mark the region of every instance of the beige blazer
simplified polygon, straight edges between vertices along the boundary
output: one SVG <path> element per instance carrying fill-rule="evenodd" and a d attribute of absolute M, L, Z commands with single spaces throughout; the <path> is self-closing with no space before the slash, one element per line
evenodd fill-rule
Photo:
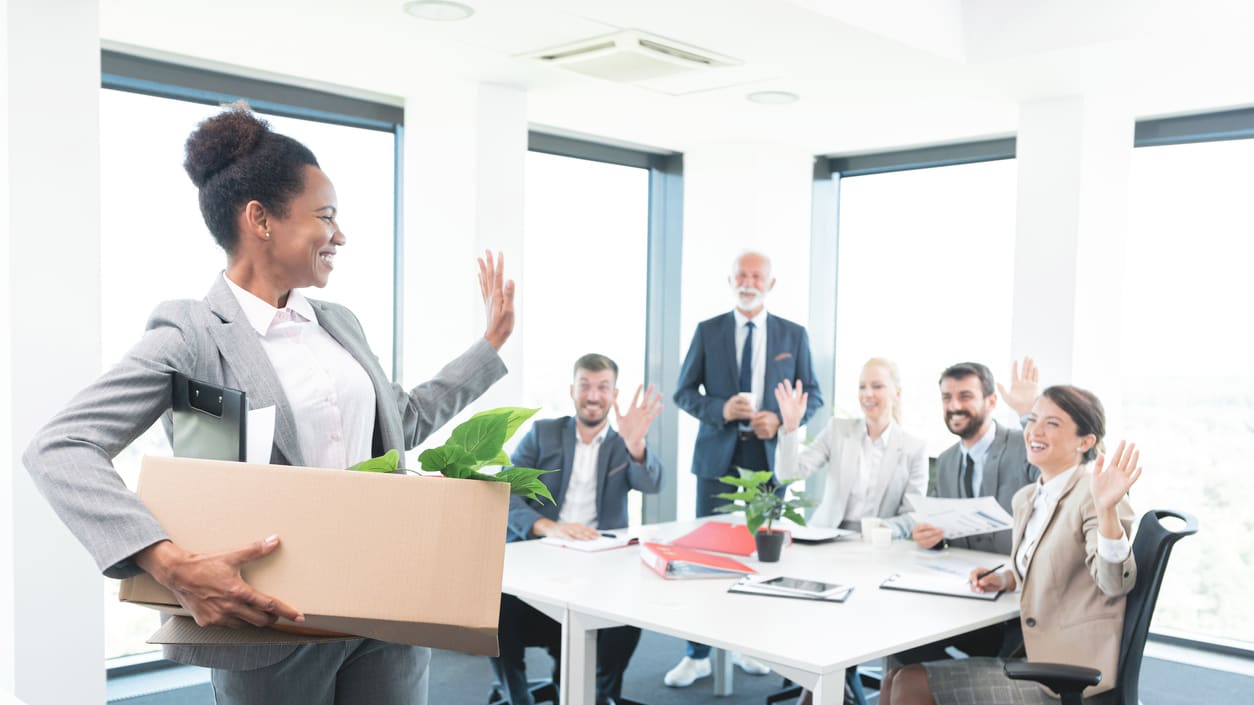
<path fill-rule="evenodd" d="M 781 480 L 802 478 L 825 466 L 827 472 L 821 501 L 808 523 L 814 526 L 839 527 L 850 503 L 850 495 L 858 480 L 862 439 L 866 434 L 866 425 L 863 419 L 833 419 L 810 445 L 801 447 L 799 434 L 780 433 L 776 453 L 775 472 Z M 908 494 L 922 495 L 927 491 L 928 467 L 924 441 L 894 424 L 879 467 L 872 470 L 873 494 L 872 516 L 890 519 L 906 514 L 910 509 L 904 498 Z M 890 523 L 898 536 L 904 536 L 905 529 Z"/>
<path fill-rule="evenodd" d="M 1027 576 L 1018 575 L 1017 560 L 1014 565 L 1022 590 L 1020 607 L 1025 649 L 1029 661 L 1063 663 L 1101 669 L 1102 683 L 1085 691 L 1085 697 L 1111 689 L 1116 681 L 1126 597 L 1135 585 L 1136 567 L 1132 552 L 1122 563 L 1109 563 L 1097 555 L 1098 528 L 1096 507 L 1091 494 L 1089 466 L 1081 466 L 1071 479 L 1050 516 L 1028 567 Z M 1012 499 L 1014 520 L 1012 557 L 1017 556 L 1032 509 L 1038 482 L 1022 488 Z M 1125 497 L 1116 508 L 1126 536 L 1130 537 L 1133 512 Z"/>

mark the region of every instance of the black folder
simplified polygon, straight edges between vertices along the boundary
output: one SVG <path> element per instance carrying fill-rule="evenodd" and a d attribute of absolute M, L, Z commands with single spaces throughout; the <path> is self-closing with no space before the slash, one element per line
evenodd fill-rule
<path fill-rule="evenodd" d="M 176 457 L 182 457 L 232 461 L 246 460 L 246 439 L 247 405 L 245 392 L 192 379 L 179 373 L 173 373 L 173 452 Z"/>

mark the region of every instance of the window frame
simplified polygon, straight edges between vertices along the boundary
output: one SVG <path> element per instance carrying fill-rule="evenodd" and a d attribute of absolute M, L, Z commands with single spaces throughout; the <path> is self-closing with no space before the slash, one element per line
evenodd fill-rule
<path fill-rule="evenodd" d="M 811 339 L 815 360 L 825 365 L 818 382 L 831 388 L 834 384 L 837 279 L 838 275 L 840 184 L 841 176 L 857 176 L 1010 159 L 1016 157 L 1016 137 L 1010 137 L 860 154 L 817 156 L 815 161 L 811 249 L 815 267 L 830 267 L 835 274 L 828 278 L 811 276 Z M 1254 139 L 1254 107 L 1136 120 L 1132 148 L 1150 147 L 1248 139 Z M 1213 654 L 1254 658 L 1254 649 L 1217 636 L 1202 640 L 1197 633 L 1184 633 L 1168 628 L 1156 629 L 1152 624 L 1148 638 L 1154 642 L 1186 647 Z"/>
<path fill-rule="evenodd" d="M 649 173 L 645 354 L 644 385 L 654 384 L 663 389 L 680 376 L 680 303 L 683 232 L 683 156 L 678 153 L 647 150 L 555 134 L 534 129 L 528 134 L 528 151 L 646 169 Z M 643 496 L 643 522 L 648 523 L 675 520 L 677 512 L 678 411 L 673 404 L 665 404 L 662 413 L 649 429 L 647 440 L 651 447 L 659 450 L 664 476 L 660 493 Z"/>

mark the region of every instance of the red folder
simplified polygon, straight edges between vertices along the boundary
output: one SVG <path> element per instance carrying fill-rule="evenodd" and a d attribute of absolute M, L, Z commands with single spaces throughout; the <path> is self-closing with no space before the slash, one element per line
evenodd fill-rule
<path fill-rule="evenodd" d="M 662 577 L 668 579 L 707 578 L 726 578 L 737 577 L 757 572 L 755 570 L 733 559 L 673 545 L 650 543 L 642 543 L 640 553 L 642 561 Z"/>
<path fill-rule="evenodd" d="M 756 551 L 756 543 L 745 524 L 734 524 L 718 521 L 708 521 L 693 531 L 674 540 L 672 545 L 744 556 L 748 556 Z"/>

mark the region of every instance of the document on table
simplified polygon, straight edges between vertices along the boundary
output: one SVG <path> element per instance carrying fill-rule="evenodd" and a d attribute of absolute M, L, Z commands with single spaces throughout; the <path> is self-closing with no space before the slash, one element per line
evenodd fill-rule
<path fill-rule="evenodd" d="M 929 523 L 943 530 L 945 539 L 950 539 L 1008 530 L 1013 527 L 1013 519 L 1001 506 L 994 497 L 981 497 L 965 499 L 927 497 L 912 495 L 907 498 L 913 508 L 916 521 Z"/>
<path fill-rule="evenodd" d="M 960 577 L 940 572 L 931 573 L 917 572 L 909 572 L 891 575 L 880 584 L 881 589 L 908 591 L 992 601 L 998 598 L 1002 592 L 974 592 L 971 588 L 969 576 Z"/>
<path fill-rule="evenodd" d="M 624 533 L 601 533 L 596 538 L 588 540 L 565 539 L 558 537 L 544 537 L 540 539 L 541 543 L 554 546 L 589 552 L 601 551 L 624 547 L 636 543 L 637 539 Z"/>
<path fill-rule="evenodd" d="M 821 543 L 832 541 L 850 536 L 857 536 L 859 532 L 837 528 L 805 526 L 796 524 L 786 519 L 781 519 L 776 523 L 776 527 L 788 531 L 794 541 L 805 543 Z"/>

